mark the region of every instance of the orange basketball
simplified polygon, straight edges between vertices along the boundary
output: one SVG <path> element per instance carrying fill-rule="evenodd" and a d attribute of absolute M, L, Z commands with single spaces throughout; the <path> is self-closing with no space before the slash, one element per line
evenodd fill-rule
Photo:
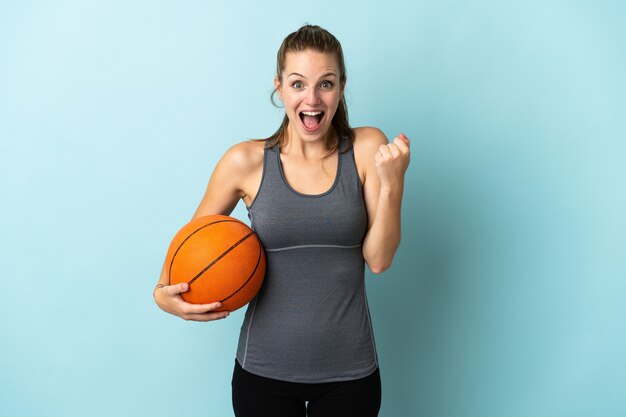
<path fill-rule="evenodd" d="M 192 220 L 178 231 L 170 244 L 166 258 L 166 270 L 171 286 L 186 281 L 189 285 L 189 291 L 180 294 L 186 302 L 197 304 L 204 304 L 219 301 L 223 306 L 217 311 L 234 311 L 248 303 L 258 292 L 263 281 L 266 266 L 263 248 L 256 234 L 244 223 L 232 217 L 221 215 L 209 215 Z"/>

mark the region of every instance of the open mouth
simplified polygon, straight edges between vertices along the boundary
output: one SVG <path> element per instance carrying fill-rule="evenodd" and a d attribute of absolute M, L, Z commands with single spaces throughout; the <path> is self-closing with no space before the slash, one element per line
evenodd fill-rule
<path fill-rule="evenodd" d="M 299 113 L 299 116 L 302 121 L 305 130 L 310 131 L 314 131 L 318 129 L 324 116 L 324 111 L 304 111 Z"/>

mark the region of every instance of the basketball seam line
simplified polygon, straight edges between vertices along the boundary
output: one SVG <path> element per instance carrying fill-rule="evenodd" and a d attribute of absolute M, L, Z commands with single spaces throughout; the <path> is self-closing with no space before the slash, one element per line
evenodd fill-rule
<path fill-rule="evenodd" d="M 251 232 L 245 236 L 238 241 L 225 251 L 202 270 L 193 278 L 187 283 L 190 285 L 216 263 L 230 252 L 236 247 L 247 239 L 251 236 L 255 234 L 254 232 Z"/>
<path fill-rule="evenodd" d="M 171 273 L 174 262 L 176 256 L 187 240 L 188 240 L 195 234 L 201 230 L 211 225 L 223 222 L 229 222 L 242 223 L 236 220 L 224 219 L 222 220 L 217 220 L 213 222 L 209 223 L 198 228 L 188 235 L 179 245 L 172 257 L 168 271 L 168 278 L 171 279 Z"/>
<path fill-rule="evenodd" d="M 258 268 L 261 261 L 262 255 L 260 244 L 259 242 L 259 255 L 257 259 L 257 262 L 253 270 L 249 276 L 241 286 L 235 291 L 230 295 L 222 300 L 219 301 L 222 302 L 226 301 L 231 298 L 244 288 L 252 278 L 256 272 Z"/>

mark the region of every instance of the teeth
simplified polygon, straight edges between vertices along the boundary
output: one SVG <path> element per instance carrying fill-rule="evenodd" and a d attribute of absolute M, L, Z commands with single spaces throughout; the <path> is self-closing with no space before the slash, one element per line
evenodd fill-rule
<path fill-rule="evenodd" d="M 309 112 L 305 111 L 301 113 L 308 116 L 316 116 L 321 114 L 322 113 L 321 111 L 317 112 Z"/>

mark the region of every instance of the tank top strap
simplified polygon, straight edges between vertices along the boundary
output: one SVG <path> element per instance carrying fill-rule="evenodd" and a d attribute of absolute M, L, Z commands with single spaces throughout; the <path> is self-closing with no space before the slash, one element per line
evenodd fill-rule
<path fill-rule="evenodd" d="M 264 153 L 264 167 L 263 182 L 268 181 L 273 184 L 277 184 L 282 182 L 280 169 L 279 162 L 280 154 L 280 150 L 279 146 L 275 146 L 271 148 L 265 148 Z"/>
<path fill-rule="evenodd" d="M 277 145 L 273 147 L 264 149 L 264 153 L 263 172 L 261 182 L 255 199 L 248 208 L 248 211 L 255 206 L 258 200 L 262 200 L 278 198 L 283 198 L 285 191 L 285 185 L 282 177 L 280 164 L 279 160 L 280 156 L 280 149 Z"/>
<path fill-rule="evenodd" d="M 354 151 L 354 147 L 349 144 L 346 139 L 340 143 L 339 156 L 341 159 L 340 167 L 341 173 L 339 180 L 345 187 L 349 187 L 351 189 L 357 188 L 360 190 L 362 186 L 356 165 L 356 161 Z"/>
<path fill-rule="evenodd" d="M 344 187 L 349 185 L 349 188 L 354 188 L 355 184 L 360 188 L 361 184 L 356 165 L 354 149 L 346 140 L 342 140 L 339 145 L 339 160 L 338 164 L 337 177 L 333 189 L 339 183 L 343 183 Z M 285 183 L 280 162 L 280 149 L 277 145 L 271 148 L 265 148 L 264 153 L 264 170 L 262 182 L 261 186 L 269 186 L 273 188 L 277 187 L 289 189 L 289 185 Z"/>

